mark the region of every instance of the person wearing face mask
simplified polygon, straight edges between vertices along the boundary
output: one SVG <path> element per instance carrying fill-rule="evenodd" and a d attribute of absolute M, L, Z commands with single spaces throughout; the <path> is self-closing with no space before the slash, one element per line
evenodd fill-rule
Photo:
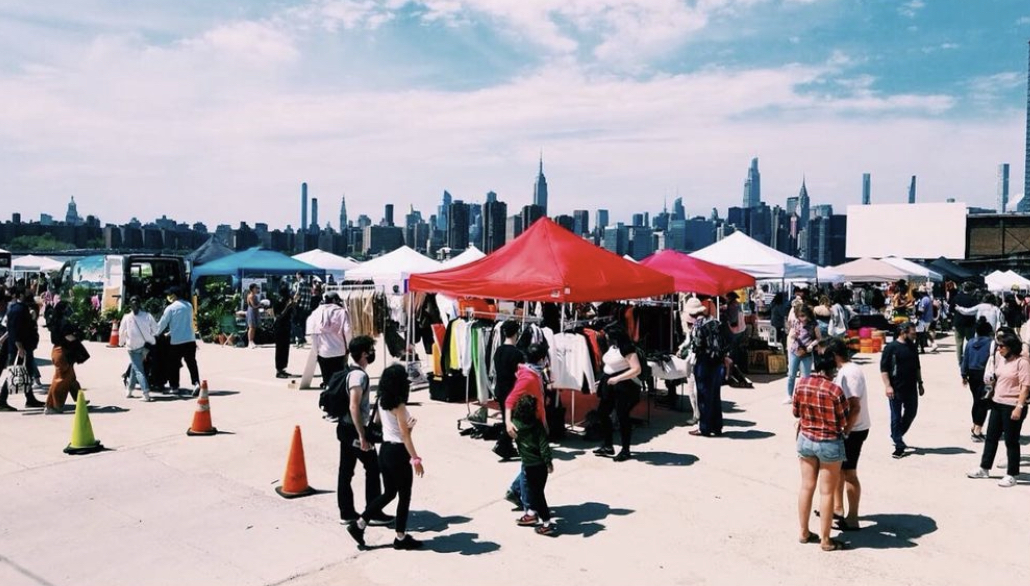
<path fill-rule="evenodd" d="M 180 287 L 175 286 L 168 289 L 167 294 L 168 305 L 157 325 L 156 335 L 160 335 L 167 328 L 169 332 L 171 360 L 168 374 L 169 384 L 175 393 L 182 393 L 179 387 L 181 363 L 185 361 L 193 387 L 193 397 L 198 396 L 200 392 L 200 379 L 196 356 L 196 331 L 193 324 L 193 306 L 189 301 L 181 298 L 183 292 Z"/>
<path fill-rule="evenodd" d="M 133 398 L 133 390 L 138 380 L 144 401 L 151 402 L 149 383 L 144 370 L 144 361 L 152 345 L 156 344 L 156 338 L 157 324 L 151 314 L 141 309 L 141 299 L 137 296 L 133 296 L 130 300 L 130 312 L 123 316 L 119 329 L 119 338 L 123 346 L 127 347 L 131 365 L 131 372 L 125 384 L 127 398 Z"/>
<path fill-rule="evenodd" d="M 337 493 L 341 524 L 348 525 L 358 520 L 359 516 L 354 505 L 354 497 L 351 483 L 357 462 L 361 461 L 365 472 L 365 490 L 366 510 L 382 493 L 380 478 L 380 469 L 375 449 L 366 436 L 366 427 L 371 418 L 370 385 L 366 369 L 376 358 L 374 339 L 367 336 L 359 336 L 351 340 L 348 349 L 352 364 L 341 372 L 336 373 L 335 377 L 346 377 L 349 407 L 346 413 L 337 421 L 337 438 L 340 442 L 340 460 Z M 385 525 L 393 521 L 393 517 L 387 516 L 379 510 L 365 520 L 372 525 Z"/>

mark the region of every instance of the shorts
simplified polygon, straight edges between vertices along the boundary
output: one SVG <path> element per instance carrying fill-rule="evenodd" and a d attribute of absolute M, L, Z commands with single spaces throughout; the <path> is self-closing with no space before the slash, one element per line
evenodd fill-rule
<path fill-rule="evenodd" d="M 917 333 L 921 333 L 926 332 L 930 329 L 932 322 L 922 321 L 924 320 L 919 320 L 916 327 Z"/>
<path fill-rule="evenodd" d="M 800 458 L 817 458 L 820 463 L 833 463 L 845 461 L 845 452 L 844 441 L 839 439 L 833 440 L 816 441 L 809 438 L 803 434 L 799 434 L 797 441 L 797 453 Z"/>
<path fill-rule="evenodd" d="M 257 309 L 252 308 L 248 308 L 246 311 L 246 324 L 248 328 L 255 327 L 259 327 L 260 317 Z"/>
<path fill-rule="evenodd" d="M 853 431 L 845 438 L 844 444 L 846 460 L 842 466 L 842 470 L 856 470 L 864 442 L 868 439 L 869 429 L 860 431 Z"/>

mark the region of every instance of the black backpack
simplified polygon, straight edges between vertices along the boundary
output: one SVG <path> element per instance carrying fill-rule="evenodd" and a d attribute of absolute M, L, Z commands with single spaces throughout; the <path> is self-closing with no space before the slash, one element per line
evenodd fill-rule
<path fill-rule="evenodd" d="M 724 331 L 725 327 L 719 320 L 708 319 L 694 329 L 692 333 L 692 347 L 698 359 L 710 363 L 722 362 L 727 352 L 727 337 Z"/>
<path fill-rule="evenodd" d="M 347 379 L 349 374 L 355 370 L 361 370 L 356 366 L 348 364 L 344 369 L 335 373 L 328 382 L 326 389 L 321 392 L 319 398 L 319 407 L 326 415 L 336 418 L 341 418 L 349 411 L 349 390 L 347 387 Z"/>

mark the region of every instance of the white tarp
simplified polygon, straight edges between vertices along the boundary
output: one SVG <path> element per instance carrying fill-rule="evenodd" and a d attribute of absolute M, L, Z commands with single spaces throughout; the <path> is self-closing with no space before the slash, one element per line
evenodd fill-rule
<path fill-rule="evenodd" d="M 30 255 L 17 257 L 12 260 L 12 271 L 19 272 L 50 272 L 59 270 L 63 265 L 63 263 L 48 257 Z"/>
<path fill-rule="evenodd" d="M 469 264 L 485 257 L 486 255 L 475 246 L 470 246 L 469 248 L 457 256 L 441 263 L 438 270 L 445 270 Z"/>
<path fill-rule="evenodd" d="M 397 285 L 402 286 L 404 281 L 412 274 L 433 272 L 441 270 L 441 264 L 434 260 L 419 253 L 406 245 L 383 256 L 367 261 L 355 269 L 348 271 L 345 276 L 347 281 L 372 281 L 379 285 L 390 287 Z"/>
<path fill-rule="evenodd" d="M 989 291 L 996 292 L 1010 292 L 1014 290 L 1030 290 L 1030 280 L 1023 277 L 1010 270 L 1008 271 L 995 271 L 985 277 L 985 283 Z"/>
<path fill-rule="evenodd" d="M 340 280 L 345 274 L 361 265 L 352 259 L 336 255 L 319 249 L 316 249 L 292 256 L 294 259 L 325 270 L 329 274 L 333 275 L 335 280 Z"/>
<path fill-rule="evenodd" d="M 909 260 L 897 257 L 885 257 L 880 260 L 887 263 L 918 278 L 938 282 L 943 281 L 943 276 L 939 273 Z"/>
<path fill-rule="evenodd" d="M 815 280 L 817 276 L 817 266 L 780 252 L 758 242 L 741 232 L 736 232 L 718 242 L 691 254 L 696 258 L 744 272 L 759 280 L 768 279 L 804 279 Z"/>
<path fill-rule="evenodd" d="M 843 275 L 848 281 L 864 283 L 873 282 L 889 282 L 903 279 L 907 280 L 915 276 L 908 272 L 883 261 L 871 258 L 862 258 L 831 268 L 835 271 Z"/>

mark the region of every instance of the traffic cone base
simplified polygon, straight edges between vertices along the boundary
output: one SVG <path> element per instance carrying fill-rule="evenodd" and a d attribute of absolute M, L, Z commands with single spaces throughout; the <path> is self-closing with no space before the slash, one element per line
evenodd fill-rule
<path fill-rule="evenodd" d="M 197 409 L 194 413 L 193 421 L 191 426 L 186 432 L 188 436 L 209 436 L 217 434 L 218 430 L 213 427 L 210 409 L 207 381 L 206 380 L 201 383 L 200 394 L 197 403 Z"/>
<path fill-rule="evenodd" d="M 307 483 L 306 468 L 300 426 L 295 426 L 294 432 L 285 473 L 283 479 L 283 483 L 275 488 L 276 493 L 285 498 L 290 499 L 314 494 L 315 490 Z"/>
<path fill-rule="evenodd" d="M 103 450 L 103 446 L 94 436 L 87 409 L 84 392 L 80 390 L 77 397 L 71 440 L 64 452 L 71 455 L 79 455 L 93 453 Z"/>

